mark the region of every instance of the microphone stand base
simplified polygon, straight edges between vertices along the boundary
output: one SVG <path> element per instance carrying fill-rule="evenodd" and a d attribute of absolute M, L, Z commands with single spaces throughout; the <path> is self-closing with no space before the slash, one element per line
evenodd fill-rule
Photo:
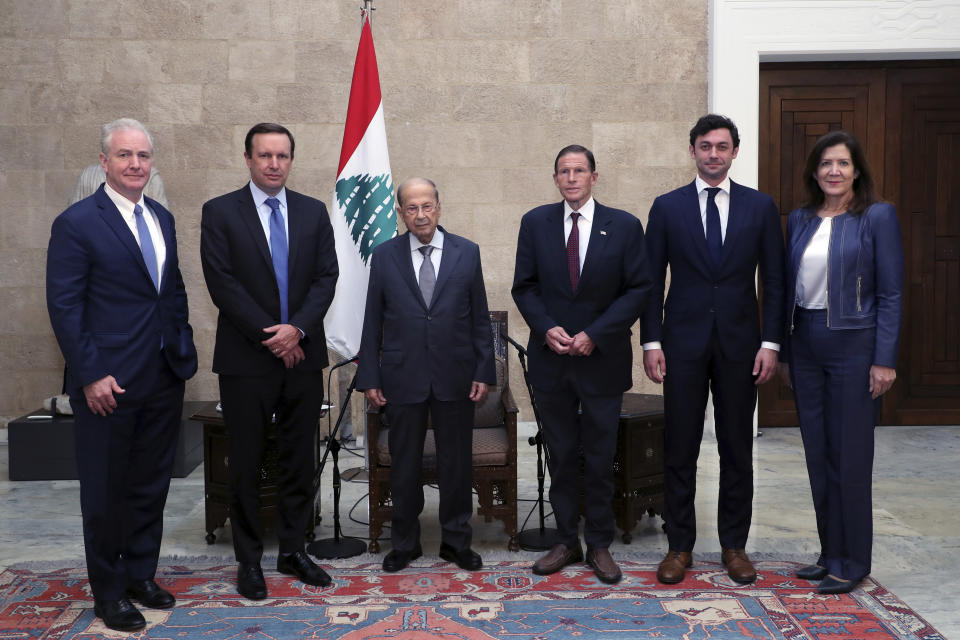
<path fill-rule="evenodd" d="M 366 543 L 360 539 L 347 537 L 331 538 L 315 541 L 307 544 L 306 548 L 310 555 L 324 559 L 333 559 L 348 558 L 363 554 L 367 548 Z"/>
<path fill-rule="evenodd" d="M 551 528 L 543 528 L 536 527 L 519 532 L 518 539 L 520 548 L 527 551 L 546 551 L 552 549 L 555 545 L 559 543 L 559 537 L 557 529 Z"/>

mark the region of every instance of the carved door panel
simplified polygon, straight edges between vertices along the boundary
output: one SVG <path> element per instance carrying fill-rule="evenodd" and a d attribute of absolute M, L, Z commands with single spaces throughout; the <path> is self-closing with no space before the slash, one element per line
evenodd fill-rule
<path fill-rule="evenodd" d="M 774 63 L 760 65 L 760 129 L 759 188 L 775 197 L 785 226 L 787 215 L 802 202 L 801 175 L 807 154 L 818 137 L 831 130 L 843 128 L 855 133 L 863 144 L 881 197 L 896 204 L 904 237 L 906 261 L 904 311 L 897 382 L 884 399 L 880 424 L 960 424 L 960 63 L 953 61 L 922 62 Z M 759 425 L 782 426 L 797 424 L 792 394 L 778 379 L 760 388 Z"/>
<path fill-rule="evenodd" d="M 884 420 L 896 424 L 960 424 L 960 64 L 923 69 L 891 69 L 888 73 L 888 120 L 892 121 L 888 133 L 887 173 L 891 178 L 884 196 L 897 205 L 905 247 L 904 323 L 901 333 L 898 379 L 884 405 Z"/>

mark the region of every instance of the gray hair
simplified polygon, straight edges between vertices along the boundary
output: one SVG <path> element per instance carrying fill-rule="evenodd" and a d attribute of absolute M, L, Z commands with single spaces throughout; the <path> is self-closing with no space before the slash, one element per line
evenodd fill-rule
<path fill-rule="evenodd" d="M 121 118 L 105 124 L 101 128 L 101 150 L 103 154 L 108 155 L 110 148 L 110 143 L 112 136 L 116 131 L 123 130 L 137 130 L 142 132 L 146 136 L 152 150 L 154 146 L 152 135 L 143 124 L 136 120 L 131 118 Z"/>
<path fill-rule="evenodd" d="M 424 184 L 433 188 L 436 202 L 439 204 L 439 192 L 436 183 L 428 178 L 414 177 L 406 180 L 397 187 L 396 200 L 399 206 L 402 206 L 403 201 L 402 198 L 402 192 L 405 186 L 416 184 Z"/>

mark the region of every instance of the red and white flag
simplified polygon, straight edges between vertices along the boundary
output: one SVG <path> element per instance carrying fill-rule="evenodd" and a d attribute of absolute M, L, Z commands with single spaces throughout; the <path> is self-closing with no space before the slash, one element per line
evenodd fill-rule
<path fill-rule="evenodd" d="M 354 70 L 331 214 L 340 273 L 335 296 L 324 322 L 328 347 L 345 358 L 354 357 L 359 350 L 369 272 L 369 261 L 374 247 L 396 235 L 397 229 L 394 192 L 390 166 L 378 70 L 368 12 L 364 11 L 359 45 Z"/>

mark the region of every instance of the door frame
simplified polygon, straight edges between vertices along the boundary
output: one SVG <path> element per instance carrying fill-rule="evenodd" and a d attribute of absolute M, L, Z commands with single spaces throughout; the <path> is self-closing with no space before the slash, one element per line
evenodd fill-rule
<path fill-rule="evenodd" d="M 922 59 L 960 58 L 960 4 L 949 0 L 930 0 L 922 3 L 922 11 L 904 5 L 898 0 L 878 0 L 868 3 L 857 0 L 823 0 L 816 2 L 781 0 L 709 0 L 708 33 L 708 107 L 710 111 L 727 115 L 736 122 L 743 142 L 730 173 L 732 179 L 754 188 L 758 185 L 759 105 L 759 62 L 775 62 Z"/>

